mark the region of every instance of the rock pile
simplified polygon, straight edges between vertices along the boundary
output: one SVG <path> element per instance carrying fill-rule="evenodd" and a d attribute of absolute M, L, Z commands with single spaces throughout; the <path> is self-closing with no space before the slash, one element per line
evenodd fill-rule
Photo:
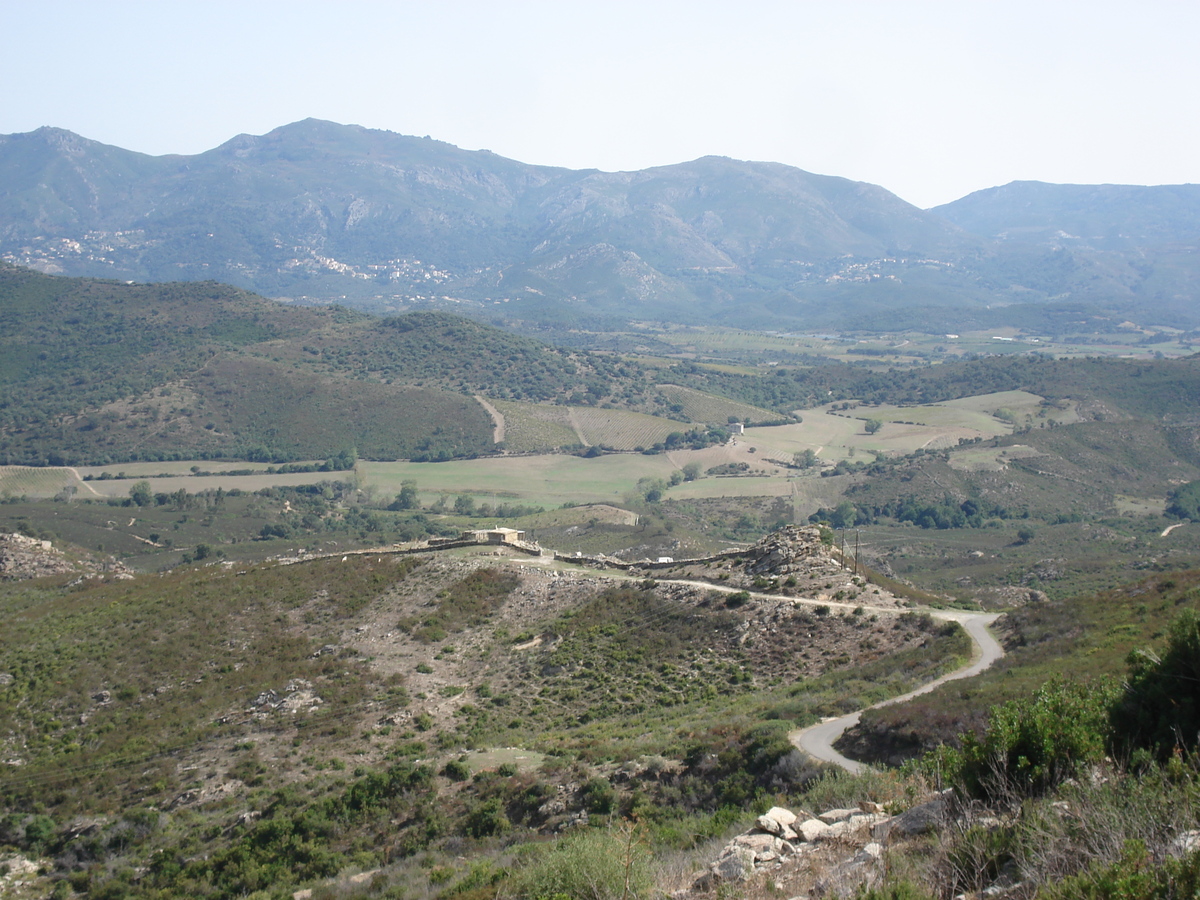
<path fill-rule="evenodd" d="M 749 575 L 780 575 L 799 570 L 810 572 L 815 565 L 828 564 L 832 571 L 840 570 L 841 566 L 831 555 L 820 539 L 820 529 L 816 526 L 786 525 L 781 529 L 768 535 L 740 554 L 746 559 L 745 570 Z"/>
<path fill-rule="evenodd" d="M 791 881 L 803 881 L 818 894 L 840 894 L 859 885 L 876 883 L 883 873 L 882 861 L 885 843 L 940 829 L 949 813 L 948 797 L 940 796 L 898 815 L 887 815 L 878 804 L 866 802 L 855 808 L 830 809 L 817 815 L 774 807 L 758 818 L 753 828 L 729 841 L 711 865 L 685 893 L 714 891 L 722 884 L 746 882 L 759 875 L 770 875 L 777 883 L 787 875 Z"/>
<path fill-rule="evenodd" d="M 0 580 L 9 581 L 41 577 L 75 571 L 75 566 L 58 550 L 52 547 L 51 542 L 28 537 L 18 534 L 0 534 Z"/>

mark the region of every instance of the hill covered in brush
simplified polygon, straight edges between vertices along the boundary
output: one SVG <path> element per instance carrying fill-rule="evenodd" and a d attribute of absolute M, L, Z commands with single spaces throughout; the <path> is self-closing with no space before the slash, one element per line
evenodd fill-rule
<path fill-rule="evenodd" d="M 371 458 L 450 458 L 494 451 L 494 420 L 473 395 L 529 402 L 644 407 L 649 380 L 641 368 L 609 356 L 560 350 L 480 323 L 433 311 L 380 320 L 338 307 L 293 307 L 212 282 L 145 285 L 46 276 L 16 267 L 0 265 L 0 460 L 10 464 L 65 464 L 143 459 L 232 458 L 275 460 L 330 457 L 352 451 Z"/>

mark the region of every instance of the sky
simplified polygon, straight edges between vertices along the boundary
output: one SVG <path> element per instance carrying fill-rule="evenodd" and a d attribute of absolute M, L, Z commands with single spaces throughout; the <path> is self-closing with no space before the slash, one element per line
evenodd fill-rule
<path fill-rule="evenodd" d="M 5 52 L 0 57 L 0 135 L 58 126 L 98 141 L 150 154 L 202 153 L 241 133 L 260 134 L 308 116 L 421 136 L 537 164 L 616 171 L 679 163 L 709 154 L 778 163 L 881 185 L 923 209 L 1014 179 L 1070 183 L 1170 184 L 1200 181 L 1200 51 L 1200 4 L 1186 0 L 1126 2 L 847 0 L 525 2 L 241 0 L 164 0 L 160 2 L 0 0 Z"/>

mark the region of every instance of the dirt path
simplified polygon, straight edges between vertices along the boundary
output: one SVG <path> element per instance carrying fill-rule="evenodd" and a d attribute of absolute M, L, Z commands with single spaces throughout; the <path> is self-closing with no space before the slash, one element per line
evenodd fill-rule
<path fill-rule="evenodd" d="M 575 410 L 568 407 L 568 420 L 570 425 L 575 432 L 581 444 L 586 447 L 593 446 L 586 440 L 581 426 L 576 415 Z"/>
<path fill-rule="evenodd" d="M 493 442 L 499 444 L 505 440 L 506 430 L 506 426 L 505 419 L 502 413 L 491 404 L 482 395 L 475 395 L 474 397 L 492 418 L 494 424 L 493 435 Z"/>
<path fill-rule="evenodd" d="M 82 486 L 92 493 L 93 495 L 98 497 L 102 496 L 87 482 L 83 480 L 76 468 L 72 467 L 66 467 L 67 471 L 82 484 Z"/>
<path fill-rule="evenodd" d="M 929 692 L 949 681 L 970 677 L 982 672 L 1004 655 L 1003 649 L 987 629 L 998 618 L 998 614 L 986 614 L 949 610 L 926 610 L 932 617 L 959 622 L 969 634 L 975 646 L 975 654 L 971 663 L 965 667 L 935 680 L 915 690 L 868 707 L 872 709 L 900 703 Z M 851 714 L 830 720 L 790 733 L 789 738 L 794 745 L 814 758 L 835 764 L 856 775 L 868 768 L 865 764 L 848 759 L 836 751 L 832 745 L 847 729 L 858 724 L 863 709 Z"/>
<path fill-rule="evenodd" d="M 1161 532 L 1160 537 L 1166 537 L 1174 530 L 1181 527 L 1187 523 L 1181 522 L 1169 526 Z"/>

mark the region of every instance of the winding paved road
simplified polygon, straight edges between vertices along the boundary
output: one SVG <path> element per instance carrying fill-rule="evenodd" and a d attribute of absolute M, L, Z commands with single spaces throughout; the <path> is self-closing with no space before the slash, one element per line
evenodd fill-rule
<path fill-rule="evenodd" d="M 959 622 L 971 637 L 976 649 L 972 664 L 939 678 L 913 691 L 884 701 L 867 708 L 872 709 L 900 703 L 929 692 L 946 682 L 973 676 L 985 670 L 1004 654 L 1003 649 L 987 629 L 998 618 L 998 614 L 984 614 L 953 610 L 926 610 L 935 618 Z M 855 774 L 865 771 L 869 766 L 844 757 L 831 746 L 847 729 L 858 724 L 863 709 L 848 715 L 826 720 L 818 724 L 790 733 L 789 738 L 793 744 L 814 758 L 835 764 Z"/>

